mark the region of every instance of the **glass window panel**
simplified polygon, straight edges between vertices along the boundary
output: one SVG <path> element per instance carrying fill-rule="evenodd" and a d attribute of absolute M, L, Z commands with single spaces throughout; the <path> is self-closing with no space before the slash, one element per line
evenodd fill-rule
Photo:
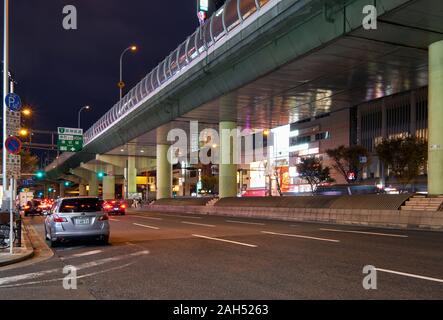
<path fill-rule="evenodd" d="M 212 34 L 215 41 L 216 41 L 221 38 L 224 34 L 224 30 L 222 18 L 223 18 L 224 7 L 222 7 L 214 14 L 212 20 L 213 20 L 212 25 Z"/>
<path fill-rule="evenodd" d="M 240 0 L 240 11 L 243 18 L 244 19 L 245 19 L 255 12 L 256 12 L 257 9 L 255 0 Z"/>
<path fill-rule="evenodd" d="M 171 76 L 170 67 L 169 69 L 170 65 L 170 56 L 168 56 L 165 60 L 164 67 L 166 76 L 166 80 L 170 78 Z"/>
<path fill-rule="evenodd" d="M 152 71 L 147 77 L 146 87 L 148 94 L 152 92 L 153 91 L 152 82 Z"/>
<path fill-rule="evenodd" d="M 197 40 L 197 44 L 196 46 L 198 50 L 199 55 L 200 54 L 205 51 L 205 44 L 204 31 L 204 27 L 200 27 L 202 28 L 199 28 L 199 32 L 196 34 Z"/>
<path fill-rule="evenodd" d="M 156 67 L 152 73 L 152 84 L 154 91 L 159 86 L 157 78 L 157 74 L 158 66 L 157 69 Z"/>
<path fill-rule="evenodd" d="M 237 1 L 239 0 L 231 0 L 226 3 L 224 15 L 225 15 L 225 24 L 228 31 L 229 31 L 237 26 L 240 22 L 240 20 L 238 16 L 237 5 Z"/>
<path fill-rule="evenodd" d="M 188 51 L 187 53 L 189 61 L 191 61 L 195 59 L 198 55 L 198 53 L 195 46 L 195 43 L 198 31 L 197 31 L 190 37 L 188 45 Z"/>
<path fill-rule="evenodd" d="M 164 80 L 166 80 L 164 70 L 165 63 L 164 61 L 160 64 L 159 69 L 158 77 L 161 85 L 162 84 L 166 81 Z"/>
<path fill-rule="evenodd" d="M 212 20 L 212 16 L 211 19 L 206 22 L 203 27 L 204 31 L 204 38 L 206 43 L 206 47 L 209 48 L 213 43 L 211 36 L 210 29 L 211 22 Z"/>
<path fill-rule="evenodd" d="M 170 67 L 172 74 L 173 75 L 174 75 L 178 72 L 177 55 L 178 49 L 177 49 L 171 54 L 170 59 Z"/>
<path fill-rule="evenodd" d="M 179 67 L 180 69 L 187 65 L 186 58 L 186 42 L 185 42 L 181 44 L 179 48 L 179 56 L 178 61 Z"/>
<path fill-rule="evenodd" d="M 269 0 L 259 0 L 260 7 L 263 7 L 267 2 L 268 4 Z"/>

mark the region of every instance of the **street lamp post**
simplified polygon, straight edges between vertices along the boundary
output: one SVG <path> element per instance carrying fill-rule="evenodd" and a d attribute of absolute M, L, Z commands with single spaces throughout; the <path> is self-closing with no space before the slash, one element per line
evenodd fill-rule
<path fill-rule="evenodd" d="M 120 94 L 120 100 L 122 99 L 123 95 L 123 89 L 124 85 L 123 78 L 123 58 L 126 52 L 130 51 L 135 52 L 137 49 L 138 48 L 134 45 L 127 48 L 121 53 L 120 58 L 120 80 L 119 84 Z"/>
<path fill-rule="evenodd" d="M 78 128 L 81 128 L 81 112 L 84 110 L 89 110 L 91 109 L 90 106 L 86 105 L 88 106 L 83 106 L 78 112 Z"/>

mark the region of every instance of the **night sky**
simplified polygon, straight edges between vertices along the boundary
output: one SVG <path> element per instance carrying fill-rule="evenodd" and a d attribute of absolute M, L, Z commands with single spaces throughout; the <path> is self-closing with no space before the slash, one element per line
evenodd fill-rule
<path fill-rule="evenodd" d="M 127 0 L 123 1 L 113 0 L 11 0 L 11 47 L 10 68 L 17 83 L 15 92 L 20 95 L 25 104 L 31 105 L 35 111 L 33 129 L 55 130 L 59 126 L 77 126 L 77 113 L 80 106 L 91 105 L 94 111 L 82 113 L 82 128 L 87 129 L 110 108 L 118 101 L 119 95 L 117 84 L 119 77 L 119 57 L 122 51 L 131 44 L 136 44 L 140 49 L 134 54 L 129 52 L 125 55 L 123 76 L 129 90 L 194 31 L 198 25 L 195 0 Z M 63 17 L 62 10 L 65 5 L 75 5 L 78 11 L 78 30 L 64 30 L 62 26 Z M 1 1 L 1 18 L 3 22 L 3 1 Z"/>

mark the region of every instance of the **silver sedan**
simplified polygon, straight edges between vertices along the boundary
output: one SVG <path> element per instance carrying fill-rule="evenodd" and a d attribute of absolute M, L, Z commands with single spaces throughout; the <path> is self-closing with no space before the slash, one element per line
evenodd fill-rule
<path fill-rule="evenodd" d="M 109 240 L 110 232 L 109 219 L 108 214 L 103 211 L 102 202 L 98 197 L 74 197 L 70 198 L 61 198 L 56 201 L 51 209 L 47 214 L 44 224 L 46 239 L 50 241 L 51 246 L 53 247 L 62 242 L 74 239 L 76 240 L 81 239 L 94 239 L 99 240 L 106 244 Z"/>

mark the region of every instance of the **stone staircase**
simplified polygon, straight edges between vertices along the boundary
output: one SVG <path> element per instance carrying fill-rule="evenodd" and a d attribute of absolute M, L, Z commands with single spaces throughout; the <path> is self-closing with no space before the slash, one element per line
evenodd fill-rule
<path fill-rule="evenodd" d="M 436 197 L 428 197 L 420 195 L 416 195 L 407 200 L 406 203 L 401 208 L 401 210 L 406 210 L 427 211 L 441 211 L 443 208 L 443 195 Z"/>
<path fill-rule="evenodd" d="M 214 204 L 220 199 L 218 198 L 214 198 L 212 199 L 206 203 L 206 206 L 214 206 Z"/>

